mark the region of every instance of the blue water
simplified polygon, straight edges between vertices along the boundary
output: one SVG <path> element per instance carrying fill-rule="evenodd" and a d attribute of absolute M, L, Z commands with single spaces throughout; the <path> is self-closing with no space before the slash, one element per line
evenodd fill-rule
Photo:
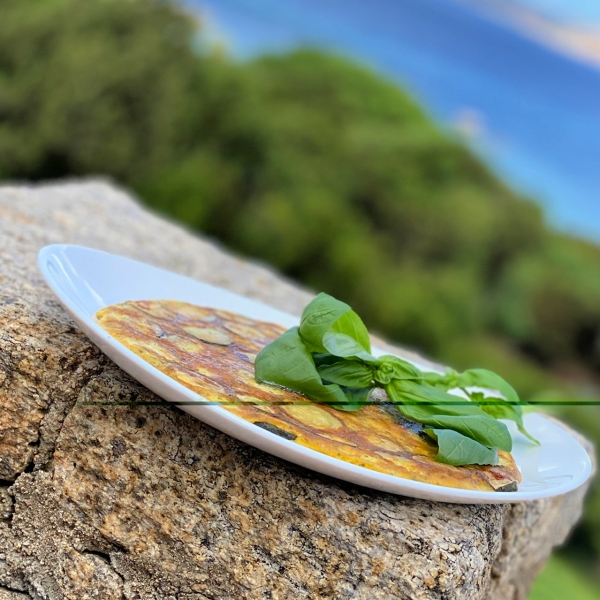
<path fill-rule="evenodd" d="M 600 241 L 600 70 L 561 55 L 538 44 L 509 28 L 450 0 L 210 0 L 187 0 L 188 5 L 207 13 L 208 17 L 227 37 L 233 54 L 243 58 L 269 51 L 277 51 L 305 44 L 316 45 L 347 53 L 407 86 L 436 120 L 449 126 L 468 110 L 481 116 L 481 133 L 473 140 L 473 146 L 503 178 L 515 188 L 530 195 L 546 206 L 551 223 L 565 230 Z"/>

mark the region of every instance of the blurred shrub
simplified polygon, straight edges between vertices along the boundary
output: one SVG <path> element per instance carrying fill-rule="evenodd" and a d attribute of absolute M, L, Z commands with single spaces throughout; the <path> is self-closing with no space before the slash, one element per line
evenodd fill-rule
<path fill-rule="evenodd" d="M 560 360 L 585 361 L 588 365 L 596 368 L 600 367 L 600 278 L 596 275 L 600 270 L 600 248 L 591 244 L 564 236 L 554 235 L 547 238 L 538 252 L 521 256 L 514 263 L 500 284 L 497 297 L 499 326 L 501 331 L 524 346 L 545 362 Z"/>
<path fill-rule="evenodd" d="M 195 22 L 165 2 L 103 0 L 0 0 L 0 173 L 3 177 L 35 179 L 57 177 L 73 174 L 104 173 L 128 181 L 178 159 L 190 149 L 186 115 L 193 113 L 195 121 L 202 119 L 204 103 L 195 100 L 204 95 L 206 79 L 191 44 L 197 30 Z"/>
<path fill-rule="evenodd" d="M 567 598 L 571 600 L 597 600 L 600 595 L 600 585 L 587 577 L 582 577 L 571 563 L 558 557 L 551 557 L 544 569 L 535 582 L 527 600 L 563 600 Z"/>

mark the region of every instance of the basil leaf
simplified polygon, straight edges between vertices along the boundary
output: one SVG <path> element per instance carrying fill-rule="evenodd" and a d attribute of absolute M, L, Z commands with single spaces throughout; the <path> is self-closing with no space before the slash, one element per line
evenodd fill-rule
<path fill-rule="evenodd" d="M 301 393 L 312 399 L 325 403 L 345 403 L 349 401 L 341 388 L 336 384 L 324 385 L 311 356 L 298 332 L 298 327 L 294 327 L 266 346 L 257 356 L 255 362 L 255 376 L 258 381 L 273 383 Z"/>
<path fill-rule="evenodd" d="M 340 362 L 344 362 L 344 359 L 341 358 L 328 353 L 312 353 L 312 357 L 315 365 L 318 368 L 322 366 L 334 364 Z"/>
<path fill-rule="evenodd" d="M 448 369 L 443 375 L 435 372 L 424 372 L 422 375 L 423 381 L 430 385 L 446 391 L 453 388 L 460 387 L 457 383 L 459 374 L 454 369 Z"/>
<path fill-rule="evenodd" d="M 476 403 L 456 404 L 464 399 L 448 393 L 440 389 L 406 380 L 394 380 L 385 388 L 392 401 L 408 409 L 426 411 L 422 414 L 442 414 L 450 416 L 460 416 L 475 415 L 485 417 L 486 413 Z M 410 402 L 409 406 L 403 405 L 404 402 Z M 424 401 L 429 404 L 417 404 Z"/>
<path fill-rule="evenodd" d="M 397 409 L 404 417 L 423 424 L 441 428 L 452 429 L 481 443 L 486 446 L 495 447 L 508 451 L 512 450 L 512 439 L 506 425 L 488 415 L 476 405 L 453 405 L 403 404 L 396 404 Z M 403 393 L 393 389 L 399 386 L 389 385 L 388 395 L 396 396 L 401 403 L 403 399 L 414 402 L 417 397 L 411 394 Z"/>
<path fill-rule="evenodd" d="M 370 394 L 374 387 L 355 388 L 341 387 L 348 403 L 344 404 L 339 404 L 333 405 L 333 407 L 344 411 L 351 412 L 356 411 L 363 407 L 368 400 Z"/>
<path fill-rule="evenodd" d="M 429 425 L 437 428 L 450 429 L 478 442 L 487 447 L 499 448 L 508 452 L 512 451 L 512 439 L 508 430 L 505 424 L 489 416 L 458 416 L 432 415 L 420 421 L 425 425 Z"/>
<path fill-rule="evenodd" d="M 368 331 L 359 316 L 354 311 L 350 310 L 337 319 L 330 328 L 331 333 L 339 333 L 347 335 L 356 341 L 367 353 L 371 353 L 370 339 Z"/>
<path fill-rule="evenodd" d="M 326 294 L 320 293 L 305 309 L 301 319 L 300 334 L 310 351 L 321 353 L 327 352 L 340 357 L 358 357 L 371 362 L 376 360 L 370 354 L 370 341 L 367 329 L 356 313 L 346 304 L 337 300 Z"/>
<path fill-rule="evenodd" d="M 358 361 L 340 360 L 334 363 L 321 365 L 316 368 L 322 379 L 328 382 L 348 387 L 357 388 L 368 388 L 372 387 L 373 373 L 373 368 L 364 363 Z"/>
<path fill-rule="evenodd" d="M 323 337 L 329 331 L 336 321 L 346 313 L 351 311 L 350 306 L 333 298 L 327 294 L 321 293 L 307 305 L 303 312 L 299 329 L 299 333 L 306 344 L 310 351 L 323 353 L 327 352 L 323 344 Z"/>
<path fill-rule="evenodd" d="M 418 422 L 424 423 L 435 417 L 468 417 L 491 418 L 482 410 L 475 406 L 446 406 L 422 404 L 415 404 L 415 397 L 406 397 L 410 404 L 397 403 L 396 407 L 405 417 Z"/>
<path fill-rule="evenodd" d="M 497 450 L 491 449 L 455 431 L 448 429 L 425 429 L 426 433 L 438 442 L 438 453 L 436 456 L 436 460 L 443 463 L 455 466 L 461 466 L 473 464 L 488 465 L 497 465 L 499 461 Z"/>
<path fill-rule="evenodd" d="M 369 354 L 362 345 L 348 335 L 329 331 L 323 336 L 323 345 L 328 352 L 336 356 L 344 358 L 359 358 L 367 362 L 376 362 L 376 359 Z"/>
<path fill-rule="evenodd" d="M 519 396 L 512 386 L 501 377 L 495 373 L 486 369 L 470 369 L 460 374 L 457 379 L 456 386 L 462 388 L 474 386 L 492 390 L 500 392 L 508 402 L 519 402 Z"/>
<path fill-rule="evenodd" d="M 481 408 L 488 414 L 497 419 L 504 419 L 514 421 L 517 426 L 519 431 L 531 441 L 540 446 L 540 442 L 529 433 L 524 426 L 521 407 L 517 405 L 512 405 L 501 399 L 496 398 L 493 400 L 502 404 L 480 404 Z M 484 396 L 479 392 L 470 394 L 471 399 L 475 402 L 485 400 Z"/>
<path fill-rule="evenodd" d="M 396 403 L 396 408 L 404 417 L 423 424 L 436 426 L 441 428 L 452 429 L 481 443 L 486 446 L 495 447 L 508 451 L 512 450 L 512 439 L 506 425 L 488 415 L 478 404 L 451 404 L 459 399 L 436 388 L 407 381 L 395 381 L 386 387 L 387 395 Z M 441 402 L 437 405 L 425 404 L 413 404 L 423 400 L 427 402 Z M 411 404 L 401 404 L 407 401 Z"/>
<path fill-rule="evenodd" d="M 390 383 L 393 379 L 398 380 L 406 379 L 413 380 L 421 380 L 423 375 L 420 370 L 410 363 L 392 355 L 384 355 L 378 359 L 377 368 L 372 377 L 378 382 L 384 385 Z"/>
<path fill-rule="evenodd" d="M 517 404 L 510 404 L 519 402 L 519 396 L 512 386 L 501 377 L 494 372 L 484 369 L 471 369 L 459 375 L 458 380 L 458 386 L 463 387 L 475 386 L 491 390 L 491 397 L 501 400 L 506 400 L 506 403 L 492 405 L 488 404 L 482 404 L 481 407 L 485 412 L 498 419 L 505 419 L 514 421 L 517 425 L 519 431 L 531 441 L 539 445 L 539 441 L 530 434 L 525 428 L 522 417 L 522 408 Z M 484 400 L 483 395 L 477 392 L 471 393 L 467 391 L 472 400 L 476 401 L 480 399 Z M 500 398 L 492 392 L 498 391 L 505 398 Z"/>

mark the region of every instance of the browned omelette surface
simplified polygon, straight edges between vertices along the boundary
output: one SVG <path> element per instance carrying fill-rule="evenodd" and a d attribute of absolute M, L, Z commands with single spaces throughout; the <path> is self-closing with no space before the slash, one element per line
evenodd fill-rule
<path fill-rule="evenodd" d="M 107 307 L 96 313 L 97 322 L 121 343 L 161 371 L 208 400 L 222 403 L 225 409 L 240 417 L 304 446 L 345 461 L 380 472 L 418 481 L 457 488 L 489 491 L 514 488 L 522 479 L 510 454 L 500 450 L 500 466 L 455 467 L 434 461 L 437 448 L 419 434 L 419 426 L 403 420 L 393 408 L 369 405 L 356 412 L 345 412 L 314 402 L 295 392 L 255 382 L 253 359 L 264 346 L 285 331 L 281 326 L 250 319 L 237 314 L 169 300 L 127 302 Z"/>

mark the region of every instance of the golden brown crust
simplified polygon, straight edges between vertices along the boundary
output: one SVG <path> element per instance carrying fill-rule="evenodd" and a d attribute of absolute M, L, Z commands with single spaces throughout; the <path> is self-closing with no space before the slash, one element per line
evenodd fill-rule
<path fill-rule="evenodd" d="M 225 409 L 268 430 L 330 456 L 380 472 L 418 481 L 456 488 L 490 491 L 514 487 L 522 479 L 510 453 L 500 451 L 500 465 L 456 467 L 434 461 L 437 449 L 419 434 L 418 426 L 411 426 L 395 415 L 396 411 L 373 404 L 353 413 L 345 412 L 314 402 L 295 392 L 255 382 L 253 360 L 265 345 L 283 333 L 282 326 L 253 320 L 234 313 L 168 300 L 130 302 L 106 307 L 96 314 L 97 322 L 117 340 L 161 371 L 208 400 L 222 403 Z"/>

